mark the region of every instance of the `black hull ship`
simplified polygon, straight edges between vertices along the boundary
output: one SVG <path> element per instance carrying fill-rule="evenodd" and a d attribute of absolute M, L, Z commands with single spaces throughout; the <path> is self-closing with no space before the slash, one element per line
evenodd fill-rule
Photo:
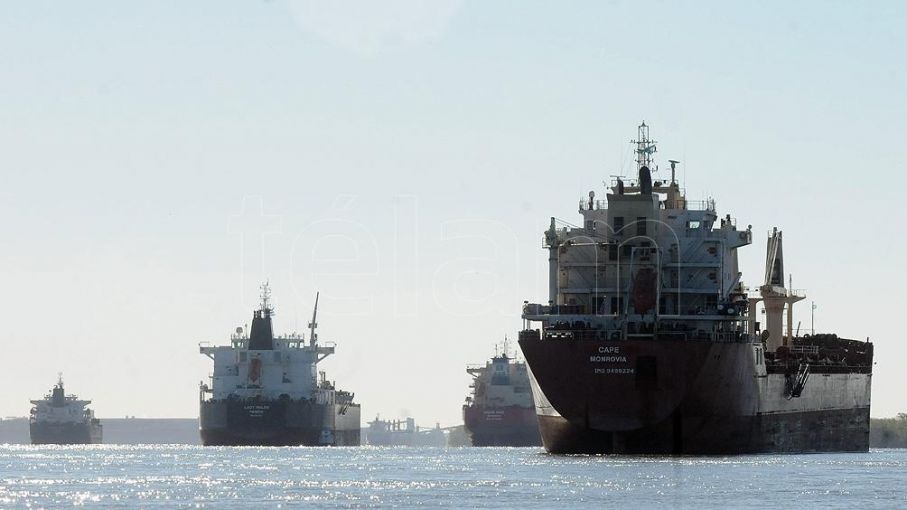
<path fill-rule="evenodd" d="M 97 444 L 102 442 L 103 428 L 99 419 L 95 418 L 94 412 L 86 407 L 92 401 L 88 400 L 80 400 L 74 395 L 66 395 L 61 377 L 50 393 L 40 400 L 32 400 L 33 407 L 30 414 L 29 424 L 31 444 L 55 444 L 59 445 L 78 444 Z"/>
<path fill-rule="evenodd" d="M 325 445 L 344 446 L 359 446 L 360 426 L 357 409 L 350 410 L 352 406 L 341 404 L 319 404 L 307 399 L 292 400 L 288 398 L 273 400 L 230 398 L 224 401 L 210 401 L 201 403 L 200 433 L 203 444 L 207 446 L 321 446 Z"/>
<path fill-rule="evenodd" d="M 504 342 L 504 354 L 496 355 L 484 365 L 468 367 L 466 372 L 475 377 L 471 386 L 472 392 L 463 407 L 464 426 L 473 446 L 507 446 L 518 447 L 541 446 L 538 421 L 534 408 L 528 373 L 525 363 L 507 355 L 507 341 Z"/>
<path fill-rule="evenodd" d="M 200 351 L 213 359 L 215 366 L 210 385 L 203 383 L 200 388 L 200 433 L 203 445 L 209 446 L 358 446 L 360 442 L 360 405 L 353 402 L 353 394 L 339 390 L 316 368 L 318 363 L 335 351 L 333 345 L 319 346 L 316 332 L 317 302 L 310 327 L 308 343 L 302 336 L 290 335 L 275 338 L 272 332 L 270 298 L 266 284 L 262 291 L 262 306 L 254 315 L 248 337 L 240 327 L 231 338 L 231 345 L 218 347 L 200 345 Z"/>
<path fill-rule="evenodd" d="M 47 444 L 65 445 L 86 444 L 99 444 L 103 442 L 102 427 L 99 423 L 80 424 L 68 423 L 30 423 L 30 435 L 31 443 L 36 445 Z"/>
<path fill-rule="evenodd" d="M 824 452 L 864 452 L 868 450 L 873 344 L 826 334 L 794 334 L 792 305 L 806 296 L 785 286 L 781 231 L 769 233 L 764 284 L 751 294 L 743 285 L 737 266 L 736 249 L 751 243 L 751 228 L 739 231 L 730 215 L 719 220 L 712 201 L 697 205 L 687 201 L 674 180 L 674 165 L 670 182 L 653 182 L 650 171 L 655 147 L 643 123 L 637 143 L 638 180 L 614 182 L 606 203 L 595 201 L 593 193 L 579 205 L 584 227 L 558 228 L 554 217 L 546 236 L 550 266 L 549 304 L 524 304 L 523 315 L 526 324 L 518 340 L 531 371 L 533 391 L 544 447 L 552 453 L 708 454 Z M 756 320 L 760 302 L 764 309 L 765 327 Z"/>

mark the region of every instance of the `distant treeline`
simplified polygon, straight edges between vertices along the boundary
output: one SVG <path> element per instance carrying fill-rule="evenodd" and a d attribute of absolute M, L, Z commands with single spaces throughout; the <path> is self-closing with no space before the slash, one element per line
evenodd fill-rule
<path fill-rule="evenodd" d="M 200 444 L 197 419 L 156 419 L 134 418 L 121 419 L 109 418 L 102 418 L 101 423 L 103 427 L 103 443 L 108 444 L 183 444 L 196 445 Z M 0 444 L 26 444 L 30 443 L 28 418 L 21 417 L 0 419 Z"/>
<path fill-rule="evenodd" d="M 870 446 L 874 448 L 907 448 L 907 413 L 901 413 L 895 418 L 875 419 L 871 419 L 870 438 Z"/>

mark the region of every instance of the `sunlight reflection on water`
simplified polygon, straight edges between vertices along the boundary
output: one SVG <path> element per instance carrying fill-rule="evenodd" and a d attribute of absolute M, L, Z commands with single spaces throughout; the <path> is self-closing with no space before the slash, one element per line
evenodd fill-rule
<path fill-rule="evenodd" d="M 304 503 L 307 507 L 342 508 L 398 507 L 561 508 L 583 504 L 601 507 L 690 507 L 789 506 L 795 501 L 800 508 L 907 507 L 907 450 L 879 450 L 866 454 L 847 454 L 719 457 L 677 457 L 550 456 L 535 448 L 207 448 L 192 446 L 44 446 L 0 445 L 0 505 L 4 507 L 51 507 L 81 505 L 92 507 L 275 508 Z"/>

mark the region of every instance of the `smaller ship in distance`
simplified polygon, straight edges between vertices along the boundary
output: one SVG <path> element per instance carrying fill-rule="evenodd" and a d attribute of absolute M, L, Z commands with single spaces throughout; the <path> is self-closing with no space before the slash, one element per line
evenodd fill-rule
<path fill-rule="evenodd" d="M 466 399 L 463 409 L 464 428 L 473 446 L 542 446 L 527 367 L 524 362 L 508 355 L 508 342 L 505 338 L 501 354 L 496 352 L 494 357 L 484 365 L 467 367 L 467 372 L 475 379 L 470 386 L 473 391 Z"/>
<path fill-rule="evenodd" d="M 102 426 L 99 419 L 95 418 L 93 410 L 86 408 L 92 401 L 79 399 L 74 395 L 66 395 L 61 373 L 56 384 L 53 388 L 43 399 L 30 401 L 33 406 L 30 412 L 29 423 L 31 444 L 97 444 L 102 442 Z"/>
<path fill-rule="evenodd" d="M 376 416 L 374 421 L 368 423 L 369 427 L 366 432 L 366 438 L 369 445 L 378 446 L 410 446 L 443 447 L 447 446 L 447 432 L 437 424 L 433 427 L 421 427 L 415 424 L 414 418 L 406 418 L 402 420 L 383 420 Z"/>

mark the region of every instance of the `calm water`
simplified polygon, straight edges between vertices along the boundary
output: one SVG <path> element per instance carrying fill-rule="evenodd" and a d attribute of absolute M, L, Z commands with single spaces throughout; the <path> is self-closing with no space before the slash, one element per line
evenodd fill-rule
<path fill-rule="evenodd" d="M 0 445 L 0 508 L 84 506 L 130 508 L 285 508 L 289 507 L 358 508 L 389 507 L 570 508 L 578 505 L 617 508 L 673 507 L 677 508 L 730 507 L 775 508 L 907 508 L 907 450 L 879 450 L 866 454 L 845 454 L 692 458 L 550 456 L 534 448 L 450 449 L 414 448 L 206 448 L 186 446 L 114 446 L 46 447 Z"/>

